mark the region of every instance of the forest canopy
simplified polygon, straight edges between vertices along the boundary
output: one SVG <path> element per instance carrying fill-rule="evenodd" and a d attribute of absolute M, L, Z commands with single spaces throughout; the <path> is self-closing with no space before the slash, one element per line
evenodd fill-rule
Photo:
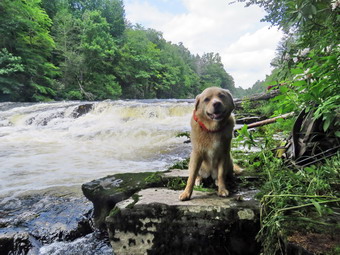
<path fill-rule="evenodd" d="M 174 44 L 165 40 L 161 32 L 151 29 L 146 29 L 139 25 L 132 25 L 126 20 L 123 0 L 1 0 L 0 5 L 0 101 L 38 101 L 61 100 L 96 100 L 126 98 L 132 99 L 147 98 L 191 98 L 205 88 L 211 86 L 218 86 L 228 89 L 232 92 L 236 91 L 232 76 L 226 72 L 221 61 L 221 57 L 216 53 L 206 53 L 201 56 L 192 54 L 183 44 Z"/>

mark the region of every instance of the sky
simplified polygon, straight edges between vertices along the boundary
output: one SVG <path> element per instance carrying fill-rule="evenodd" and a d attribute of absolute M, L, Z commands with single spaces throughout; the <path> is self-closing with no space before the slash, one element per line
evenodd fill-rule
<path fill-rule="evenodd" d="M 265 11 L 256 6 L 244 7 L 244 3 L 236 3 L 230 4 L 231 0 L 125 0 L 124 2 L 127 20 L 134 24 L 138 23 L 146 28 L 152 28 L 163 33 L 163 36 L 166 40 L 176 44 L 180 42 L 194 54 L 202 55 L 209 52 L 219 53 L 222 58 L 222 62 L 226 71 L 233 76 L 236 87 L 249 88 L 258 80 L 264 80 L 267 74 L 268 76 L 272 69 L 270 65 L 271 60 L 275 57 L 275 51 L 279 42 L 282 37 L 282 33 L 276 27 L 271 27 L 269 23 L 259 22 L 265 15 Z"/>

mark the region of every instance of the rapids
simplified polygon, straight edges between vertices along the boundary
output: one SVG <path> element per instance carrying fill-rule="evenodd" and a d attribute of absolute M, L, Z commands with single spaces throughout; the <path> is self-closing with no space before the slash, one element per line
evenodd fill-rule
<path fill-rule="evenodd" d="M 83 183 L 93 179 L 116 173 L 165 170 L 169 165 L 188 156 L 190 151 L 190 145 L 184 144 L 185 138 L 175 136 L 181 132 L 190 130 L 189 122 L 193 107 L 193 100 L 135 100 L 133 101 L 109 101 L 95 102 L 89 112 L 80 116 L 76 115 L 76 110 L 80 105 L 93 104 L 88 102 L 17 103 L 0 103 L 0 197 L 18 196 L 27 192 L 48 189 L 56 190 L 60 187 L 71 186 L 79 186 Z"/>

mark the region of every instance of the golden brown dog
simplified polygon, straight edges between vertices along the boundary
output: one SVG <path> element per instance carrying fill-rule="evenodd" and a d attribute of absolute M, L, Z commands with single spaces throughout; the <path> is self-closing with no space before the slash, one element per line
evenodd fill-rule
<path fill-rule="evenodd" d="M 189 176 L 185 190 L 179 197 L 180 201 L 189 200 L 192 194 L 194 184 L 199 185 L 203 179 L 212 176 L 218 188 L 218 195 L 224 197 L 228 196 L 229 192 L 226 188 L 225 181 L 227 177 L 232 177 L 234 168 L 230 151 L 231 147 L 231 142 L 233 135 L 233 130 L 235 123 L 234 117 L 231 114 L 235 107 L 233 99 L 229 91 L 227 90 L 215 87 L 211 87 L 204 90 L 201 94 L 196 97 L 195 108 L 191 121 L 191 133 L 192 151 L 189 164 Z"/>

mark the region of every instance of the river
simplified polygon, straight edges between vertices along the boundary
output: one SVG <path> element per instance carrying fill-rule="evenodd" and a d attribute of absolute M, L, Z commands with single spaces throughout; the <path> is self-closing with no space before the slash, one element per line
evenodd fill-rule
<path fill-rule="evenodd" d="M 188 145 L 183 144 L 185 138 L 175 136 L 179 133 L 190 129 L 189 121 L 193 106 L 191 101 L 171 100 L 144 100 L 140 101 L 106 101 L 93 103 L 93 108 L 87 113 L 75 118 L 79 105 L 90 104 L 86 102 L 78 102 L 28 103 L 0 103 L 0 197 L 16 196 L 28 191 L 63 186 L 80 185 L 84 182 L 111 174 L 123 172 L 153 171 L 166 169 L 169 165 L 188 156 L 190 149 Z"/>
<path fill-rule="evenodd" d="M 86 254 L 112 254 L 111 248 L 93 233 L 75 238 L 71 233 L 77 228 L 79 220 L 93 207 L 81 194 L 81 184 L 98 178 L 117 173 L 165 170 L 175 162 L 188 157 L 190 150 L 190 145 L 184 143 L 186 137 L 176 137 L 178 133 L 190 130 L 190 118 L 193 108 L 193 100 L 143 100 L 109 101 L 98 102 L 61 102 L 39 103 L 0 103 L 0 240 L 16 240 L 15 254 L 61 254 L 65 255 Z"/>

